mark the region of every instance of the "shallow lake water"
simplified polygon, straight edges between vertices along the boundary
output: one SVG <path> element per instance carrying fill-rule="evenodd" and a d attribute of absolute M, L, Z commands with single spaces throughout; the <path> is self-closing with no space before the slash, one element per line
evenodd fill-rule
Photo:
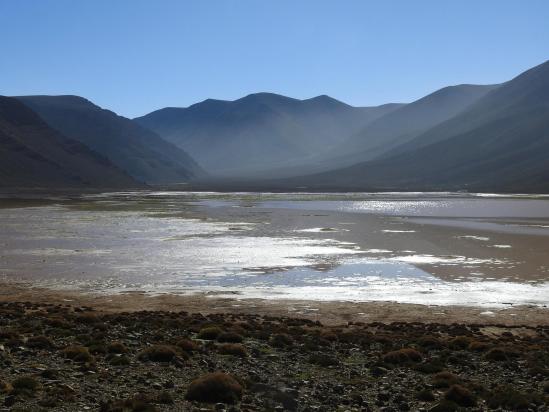
<path fill-rule="evenodd" d="M 392 301 L 426 304 L 453 304 L 505 307 L 518 304 L 545 305 L 549 303 L 549 196 L 466 194 L 457 193 L 313 194 L 152 192 L 118 192 L 67 198 L 44 199 L 44 203 L 0 199 L 0 275 L 7 279 L 28 280 L 39 286 L 109 293 L 138 290 L 153 293 L 182 293 L 208 292 L 216 295 L 247 298 L 368 301 Z"/>

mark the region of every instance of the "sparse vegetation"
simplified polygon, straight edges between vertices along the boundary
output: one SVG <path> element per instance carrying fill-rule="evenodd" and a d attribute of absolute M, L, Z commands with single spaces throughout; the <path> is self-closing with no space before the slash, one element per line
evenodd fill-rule
<path fill-rule="evenodd" d="M 421 362 L 423 356 L 418 351 L 412 348 L 405 348 L 391 351 L 383 355 L 383 361 L 390 364 L 397 364 L 408 363 Z"/>
<path fill-rule="evenodd" d="M 199 350 L 200 346 L 195 342 L 191 340 L 186 338 L 182 338 L 177 341 L 176 346 L 188 353 L 191 353 Z"/>
<path fill-rule="evenodd" d="M 240 400 L 243 393 L 243 389 L 240 383 L 232 376 L 221 372 L 216 372 L 214 373 L 207 374 L 191 382 L 186 395 L 186 399 L 193 401 L 196 401 L 208 403 L 215 403 L 220 402 L 233 404 Z"/>
<path fill-rule="evenodd" d="M 108 353 L 119 354 L 124 354 L 128 352 L 128 348 L 123 343 L 119 342 L 113 342 L 108 345 L 107 349 Z"/>
<path fill-rule="evenodd" d="M 66 357 L 76 362 L 84 363 L 89 362 L 93 362 L 94 358 L 90 353 L 87 347 L 79 346 L 73 345 L 75 346 L 70 346 L 64 349 L 63 352 Z"/>
<path fill-rule="evenodd" d="M 271 346 L 278 348 L 282 348 L 293 345 L 293 339 L 290 335 L 286 334 L 276 334 L 271 337 L 270 341 L 269 341 Z"/>
<path fill-rule="evenodd" d="M 462 382 L 458 375 L 447 371 L 442 372 L 436 373 L 433 377 L 433 385 L 438 388 L 447 388 L 453 385 Z"/>
<path fill-rule="evenodd" d="M 218 351 L 220 354 L 231 355 L 240 357 L 244 357 L 243 358 L 248 356 L 248 352 L 245 347 L 241 344 L 235 343 L 225 343 L 227 344 L 222 344 L 218 346 Z"/>
<path fill-rule="evenodd" d="M 174 347 L 167 345 L 154 345 L 147 348 L 140 352 L 137 358 L 142 361 L 165 362 L 169 362 L 173 360 L 178 354 L 174 348 Z"/>
<path fill-rule="evenodd" d="M 224 332 L 218 327 L 206 327 L 202 329 L 201 329 L 197 336 L 198 339 L 209 340 L 215 340 Z"/>
<path fill-rule="evenodd" d="M 464 325 L 360 323 L 331 327 L 305 319 L 250 315 L 215 314 L 210 315 L 164 312 L 148 312 L 105 314 L 82 308 L 77 312 L 69 306 L 45 306 L 46 310 L 32 304 L 0 304 L 0 346 L 0 363 L 3 367 L 0 382 L 0 401 L 7 410 L 80 410 L 83 404 L 91 409 L 114 412 L 207 409 L 204 403 L 243 403 L 234 407 L 241 410 L 311 409 L 326 410 L 391 410 L 462 411 L 472 407 L 508 410 L 536 410 L 549 403 L 547 364 L 549 359 L 549 327 L 526 327 L 523 335 L 511 328 L 497 335 L 485 334 L 481 328 Z M 60 325 L 62 317 L 72 326 L 68 333 L 52 333 L 51 317 Z M 245 343 L 219 342 L 225 332 L 245 337 Z M 201 340 L 190 338 L 212 328 L 217 338 Z M 93 313 L 94 322 L 75 321 L 84 313 Z M 464 335 L 469 342 L 464 350 L 464 343 L 449 342 Z M 28 378 L 30 383 L 15 382 L 20 378 Z M 13 339 L 13 348 L 5 344 Z"/>
<path fill-rule="evenodd" d="M 21 376 L 12 381 L 11 386 L 16 394 L 21 394 L 33 396 L 37 390 L 40 386 L 40 384 L 36 378 L 32 376 Z"/>
<path fill-rule="evenodd" d="M 472 392 L 468 389 L 461 385 L 457 384 L 453 384 L 444 394 L 445 399 L 453 402 L 461 406 L 468 407 L 474 406 L 476 403 L 476 399 Z"/>
<path fill-rule="evenodd" d="M 51 339 L 43 335 L 38 335 L 40 336 L 34 336 L 29 338 L 26 343 L 29 348 L 48 349 L 52 348 L 54 345 Z"/>
<path fill-rule="evenodd" d="M 243 342 L 244 338 L 239 334 L 235 332 L 229 331 L 231 332 L 224 332 L 219 334 L 217 338 L 217 341 L 221 343 L 239 343 Z"/>

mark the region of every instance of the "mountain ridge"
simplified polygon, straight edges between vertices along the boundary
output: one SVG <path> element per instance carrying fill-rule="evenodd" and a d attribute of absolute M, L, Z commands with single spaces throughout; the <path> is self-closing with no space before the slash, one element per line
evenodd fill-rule
<path fill-rule="evenodd" d="M 67 136 L 82 143 L 111 160 L 116 166 L 125 171 L 139 181 L 155 184 L 164 183 L 177 183 L 187 181 L 197 175 L 203 174 L 201 167 L 185 152 L 162 139 L 153 132 L 140 126 L 131 120 L 96 105 L 91 101 L 79 96 L 71 95 L 50 96 L 46 95 L 15 97 L 36 112 L 52 127 Z"/>
<path fill-rule="evenodd" d="M 333 146 L 344 136 L 359 129 L 370 121 L 397 108 L 400 104 L 390 104 L 369 108 L 354 107 L 325 95 L 302 100 L 276 94 L 263 92 L 250 94 L 234 101 L 208 99 L 184 108 L 163 108 L 135 119 L 140 124 L 151 129 L 166 139 L 183 148 L 200 161 L 211 173 L 236 169 L 244 170 L 248 168 L 255 171 L 267 168 L 276 168 L 294 160 L 297 161 L 315 154 L 322 148 Z"/>
<path fill-rule="evenodd" d="M 0 186 L 5 187 L 92 187 L 132 187 L 136 188 L 144 186 L 114 166 L 108 159 L 93 151 L 83 144 L 67 137 L 50 127 L 41 119 L 39 115 L 15 98 L 0 96 Z"/>

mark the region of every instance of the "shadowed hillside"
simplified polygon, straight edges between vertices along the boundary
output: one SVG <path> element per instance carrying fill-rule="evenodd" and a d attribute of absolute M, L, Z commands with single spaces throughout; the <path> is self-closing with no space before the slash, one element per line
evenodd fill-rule
<path fill-rule="evenodd" d="M 380 160 L 362 163 L 343 169 L 295 180 L 316 186 L 332 186 L 344 188 L 367 188 L 409 190 L 419 189 L 513 191 L 549 191 L 549 82 L 549 61 L 527 71 L 489 93 L 466 110 L 394 150 L 391 155 Z"/>
<path fill-rule="evenodd" d="M 80 142 L 70 139 L 48 126 L 37 114 L 16 99 L 0 96 L 0 186 L 45 187 L 138 187 L 140 184 L 109 162 L 106 158 L 91 150 Z"/>
<path fill-rule="evenodd" d="M 187 181 L 195 176 L 203 174 L 202 170 L 192 158 L 182 150 L 167 142 L 151 131 L 142 127 L 131 120 L 99 107 L 86 99 L 76 96 L 23 96 L 17 98 L 35 111 L 51 126 L 71 138 L 79 141 L 106 157 L 113 163 L 136 179 L 149 183 L 177 183 Z"/>

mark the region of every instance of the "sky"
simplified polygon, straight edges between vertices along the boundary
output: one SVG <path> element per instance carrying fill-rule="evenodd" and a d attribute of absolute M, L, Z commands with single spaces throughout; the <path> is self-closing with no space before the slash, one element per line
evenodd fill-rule
<path fill-rule="evenodd" d="M 549 59 L 549 0 L 432 0 L 331 0 L 77 0 L 0 0 L 0 95 L 73 94 L 83 96 L 104 107 L 128 117 L 136 117 L 166 106 L 184 107 L 208 98 L 233 100 L 254 92 L 273 92 L 301 99 L 326 94 L 353 105 L 368 106 L 392 102 L 410 102 L 444 86 L 464 83 L 487 84 L 503 82 L 525 70 Z"/>

